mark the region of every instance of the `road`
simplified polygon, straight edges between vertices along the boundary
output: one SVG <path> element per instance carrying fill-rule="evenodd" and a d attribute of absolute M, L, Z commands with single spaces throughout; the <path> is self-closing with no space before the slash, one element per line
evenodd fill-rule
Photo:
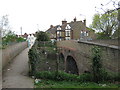
<path fill-rule="evenodd" d="M 28 75 L 28 69 L 29 71 L 28 64 L 28 52 L 29 48 L 26 49 L 19 54 L 19 55 L 15 57 L 13 61 L 7 66 L 3 72 L 2 83 L 2 88 L 33 88 L 34 86 L 34 79 L 30 78 Z"/>

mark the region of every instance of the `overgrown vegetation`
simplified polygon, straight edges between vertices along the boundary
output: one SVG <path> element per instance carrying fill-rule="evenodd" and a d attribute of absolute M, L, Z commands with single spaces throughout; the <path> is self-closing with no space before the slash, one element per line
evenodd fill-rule
<path fill-rule="evenodd" d="M 8 15 L 5 15 L 1 17 L 0 20 L 0 36 L 2 39 L 2 41 L 0 41 L 0 49 L 3 49 L 12 44 L 25 41 L 25 39 L 21 37 L 16 36 L 13 31 L 12 31 L 10 26 L 9 23 Z"/>
<path fill-rule="evenodd" d="M 93 77 L 94 81 L 98 83 L 101 79 L 102 81 L 101 69 L 102 71 L 102 63 L 101 56 L 100 52 L 101 54 L 100 48 L 96 46 L 97 47 L 93 47 L 92 50 L 93 54 L 92 52 L 93 56 L 92 61 L 92 67 Z"/>
<path fill-rule="evenodd" d="M 118 89 L 118 84 L 107 83 L 105 82 L 97 84 L 98 83 L 90 82 L 81 82 L 69 81 L 71 82 L 65 81 L 59 81 L 47 80 L 43 79 L 45 80 L 41 79 L 40 79 L 38 83 L 35 83 L 35 88 L 47 88 L 45 89 L 49 88 L 47 89 L 50 90 L 52 89 L 53 90 L 53 88 L 56 88 L 56 90 L 59 90 L 59 88 L 62 89 L 64 88 L 64 90 L 68 89 L 66 90 L 70 89 L 71 90 L 75 88 L 78 88 L 78 90 L 80 89 L 84 90 L 85 88 L 85 90 L 89 88 L 89 90 L 93 90 L 93 88 L 102 88 L 102 90 L 104 90 L 104 88 L 106 88 L 110 90 L 114 90 Z"/>
<path fill-rule="evenodd" d="M 1 48 L 3 49 L 12 44 L 22 42 L 27 40 L 21 37 L 16 36 L 15 34 L 10 31 L 9 33 L 2 38 L 2 47 Z"/>
<path fill-rule="evenodd" d="M 35 74 L 35 78 L 44 79 L 46 79 L 58 81 L 69 81 L 82 82 L 87 82 L 92 81 L 91 74 L 87 73 L 82 74 L 80 75 L 70 74 L 63 71 L 58 71 L 57 75 L 56 76 L 56 71 L 41 71 L 43 72 L 39 72 Z"/>
<path fill-rule="evenodd" d="M 84 73 L 80 75 L 70 74 L 60 70 L 59 68 L 57 71 L 57 62 L 56 64 L 57 58 L 56 53 L 59 53 L 56 50 L 56 46 L 55 44 L 50 42 L 51 41 L 38 41 L 38 38 L 35 42 L 35 43 L 29 51 L 29 60 L 30 70 L 29 75 L 34 76 L 35 79 L 38 79 L 43 80 L 42 84 L 37 83 L 36 85 L 39 87 L 43 87 L 40 85 L 45 85 L 45 87 L 47 87 L 45 83 L 49 83 L 46 81 L 50 81 L 50 87 L 51 87 L 55 87 L 51 86 L 51 81 L 55 83 L 58 82 L 58 83 L 63 82 L 69 82 L 67 83 L 73 82 L 78 84 L 78 83 L 88 83 L 90 82 L 95 84 L 96 83 L 109 82 L 109 83 L 118 82 L 118 80 L 120 77 L 119 75 L 112 74 L 107 72 L 102 66 L 102 64 L 101 53 L 102 53 L 100 48 L 96 46 L 92 48 L 92 55 L 93 53 L 92 60 L 92 68 L 90 72 L 88 73 Z M 59 87 L 59 85 L 57 86 L 54 86 L 56 87 Z M 95 87 L 99 87 L 99 85 L 97 84 L 98 86 Z M 116 83 L 115 88 L 117 85 Z M 69 85 L 68 87 L 70 87 Z M 81 85 L 83 84 L 80 84 Z M 49 85 L 48 86 L 49 88 Z M 79 85 L 78 86 L 79 88 Z"/>
<path fill-rule="evenodd" d="M 37 33 L 37 41 L 50 41 L 50 39 L 46 32 L 40 31 L 38 32 Z"/>
<path fill-rule="evenodd" d="M 44 71 L 42 70 L 49 71 L 53 71 L 57 68 L 55 68 L 56 66 L 55 62 L 57 57 L 56 56 L 56 45 L 50 41 L 46 33 L 44 32 L 40 32 L 42 31 L 38 32 L 37 33 L 37 38 L 34 45 L 33 45 L 31 49 L 30 48 L 28 55 L 29 53 L 29 60 L 30 70 L 29 74 L 31 75 L 35 75 L 35 73 L 37 73 L 39 71 Z"/>
<path fill-rule="evenodd" d="M 93 81 L 97 83 L 105 81 L 114 82 L 119 82 L 120 80 L 120 74 L 119 76 L 120 73 L 114 73 L 114 74 L 111 72 L 109 72 L 102 67 L 102 62 L 103 64 L 101 56 L 102 55 L 101 52 L 101 48 L 97 46 L 96 46 L 92 48 L 92 55 L 93 53 L 92 60 L 92 69 Z"/>

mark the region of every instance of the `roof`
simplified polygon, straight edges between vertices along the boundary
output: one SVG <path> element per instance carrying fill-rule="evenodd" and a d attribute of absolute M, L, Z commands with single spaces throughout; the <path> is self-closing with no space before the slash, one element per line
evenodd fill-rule
<path fill-rule="evenodd" d="M 82 30 L 86 30 L 86 27 L 82 21 L 77 21 L 75 22 L 65 23 L 61 25 L 59 25 L 53 26 L 55 27 L 50 28 L 45 32 L 48 32 L 54 34 L 55 34 L 57 30 L 58 29 L 56 28 L 60 26 L 61 28 L 61 30 L 65 30 L 67 25 L 68 29 L 70 28 L 70 30 L 76 30 L 81 29 Z"/>

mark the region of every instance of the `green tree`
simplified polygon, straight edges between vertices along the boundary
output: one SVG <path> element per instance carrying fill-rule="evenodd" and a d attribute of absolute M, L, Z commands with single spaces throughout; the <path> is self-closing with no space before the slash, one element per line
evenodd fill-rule
<path fill-rule="evenodd" d="M 91 27 L 94 29 L 98 32 L 99 32 L 99 36 L 103 38 L 111 38 L 111 37 L 115 31 L 116 31 L 118 27 L 118 23 L 117 18 L 118 12 L 116 11 L 111 12 L 110 10 L 101 15 L 99 14 L 95 14 L 93 18 L 93 23 L 92 21 Z"/>
<path fill-rule="evenodd" d="M 48 34 L 46 32 L 40 31 L 38 32 L 37 33 L 37 40 L 40 41 L 49 41 L 50 40 Z"/>

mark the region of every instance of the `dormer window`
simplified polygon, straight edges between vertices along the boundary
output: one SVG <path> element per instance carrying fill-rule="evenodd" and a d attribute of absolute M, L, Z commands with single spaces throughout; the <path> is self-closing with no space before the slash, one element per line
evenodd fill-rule
<path fill-rule="evenodd" d="M 61 27 L 59 26 L 58 25 L 57 30 L 61 30 Z"/>
<path fill-rule="evenodd" d="M 67 26 L 66 25 L 65 29 L 71 29 L 70 25 L 68 23 Z"/>

